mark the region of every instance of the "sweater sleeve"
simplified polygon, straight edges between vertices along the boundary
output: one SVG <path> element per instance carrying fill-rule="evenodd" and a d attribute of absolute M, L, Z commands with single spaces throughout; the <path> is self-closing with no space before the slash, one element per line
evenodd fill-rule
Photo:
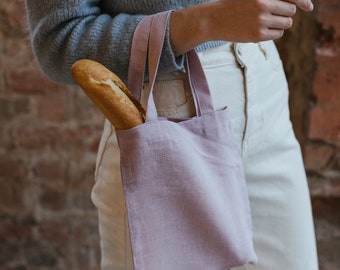
<path fill-rule="evenodd" d="M 75 61 L 85 58 L 94 60 L 101 63 L 114 72 L 126 82 L 131 42 L 133 33 L 138 22 L 142 19 L 144 15 L 140 14 L 133 15 L 124 13 L 107 14 L 102 11 L 98 0 L 26 0 L 26 5 L 33 49 L 41 69 L 53 80 L 65 83 L 72 83 L 74 82 L 70 74 L 70 68 Z M 169 29 L 167 29 L 160 65 L 160 72 L 169 72 L 182 68 L 183 64 L 183 57 L 176 58 L 171 48 L 169 36 Z"/>

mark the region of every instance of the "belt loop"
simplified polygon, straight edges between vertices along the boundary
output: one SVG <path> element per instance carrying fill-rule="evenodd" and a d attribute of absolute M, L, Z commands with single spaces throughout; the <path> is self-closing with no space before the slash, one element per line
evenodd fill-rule
<path fill-rule="evenodd" d="M 238 43 L 234 43 L 233 46 L 234 54 L 237 61 L 243 69 L 245 66 L 245 65 L 243 61 L 242 60 L 242 51 L 241 44 Z"/>

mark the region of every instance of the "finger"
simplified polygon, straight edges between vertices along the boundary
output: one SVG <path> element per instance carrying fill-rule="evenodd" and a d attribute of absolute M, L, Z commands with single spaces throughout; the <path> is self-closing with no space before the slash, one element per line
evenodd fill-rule
<path fill-rule="evenodd" d="M 311 0 L 290 0 L 288 1 L 294 4 L 300 8 L 301 9 L 305 11 L 312 11 L 314 8 L 314 6 Z"/>
<path fill-rule="evenodd" d="M 263 22 L 262 20 L 263 26 L 264 27 L 265 27 L 273 29 L 281 29 L 285 30 L 291 28 L 293 24 L 293 19 L 290 17 L 273 15 L 271 14 L 266 15 L 268 16 L 263 17 Z"/>
<path fill-rule="evenodd" d="M 284 31 L 283 29 L 267 28 L 265 29 L 263 29 L 261 35 L 259 39 L 260 41 L 273 40 L 278 39 L 282 37 L 284 33 Z"/>
<path fill-rule="evenodd" d="M 280 1 L 270 1 L 270 3 L 269 12 L 275 15 L 285 16 L 289 17 L 293 16 L 296 12 L 296 5 L 292 3 L 284 1 L 278 0 Z"/>

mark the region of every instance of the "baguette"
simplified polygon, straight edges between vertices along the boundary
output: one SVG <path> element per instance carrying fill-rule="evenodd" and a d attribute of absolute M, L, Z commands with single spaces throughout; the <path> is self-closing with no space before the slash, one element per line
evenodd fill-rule
<path fill-rule="evenodd" d="M 145 111 L 139 102 L 127 88 L 120 78 L 98 62 L 86 59 L 83 59 L 76 62 L 72 65 L 71 72 L 72 75 L 75 80 L 93 102 L 100 110 L 116 129 L 128 129 L 143 123 L 145 120 Z"/>

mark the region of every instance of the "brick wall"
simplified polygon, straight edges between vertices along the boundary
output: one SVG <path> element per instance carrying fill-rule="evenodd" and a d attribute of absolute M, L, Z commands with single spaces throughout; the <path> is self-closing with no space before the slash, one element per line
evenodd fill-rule
<path fill-rule="evenodd" d="M 53 83 L 41 73 L 34 60 L 28 38 L 23 0 L 1 1 L 0 6 L 0 188 L 0 269 L 98 269 L 99 255 L 99 240 L 97 230 L 97 214 L 89 198 L 92 185 L 96 153 L 102 127 L 103 117 L 78 88 Z M 340 260 L 338 252 L 340 248 L 340 161 L 339 157 L 340 135 L 339 95 L 340 45 L 340 0 L 320 0 L 316 3 L 316 11 L 310 14 L 296 14 L 294 27 L 277 43 L 284 62 L 291 89 L 292 118 L 297 135 L 303 147 L 311 191 L 320 259 L 320 270 L 333 270 L 340 269 Z"/>
<path fill-rule="evenodd" d="M 286 34 L 284 38 L 277 42 L 284 62 L 291 90 L 291 114 L 297 136 L 303 147 L 306 167 L 310 188 L 314 215 L 320 265 L 320 270 L 335 270 L 340 269 L 340 181 L 340 61 L 340 0 L 321 0 L 314 1 L 316 8 L 312 14 L 304 14 L 300 13 L 296 16 L 293 29 Z"/>
<path fill-rule="evenodd" d="M 0 209 L 0 269 L 99 269 L 99 241 L 97 225 L 97 213 L 89 198 L 93 180 L 94 164 L 103 121 L 103 117 L 92 105 L 79 89 L 56 84 L 47 79 L 39 70 L 33 56 L 29 41 L 23 0 L 1 1 L 0 1 Z"/>
<path fill-rule="evenodd" d="M 308 141 L 305 146 L 306 163 L 306 167 L 309 177 L 312 195 L 312 199 L 316 222 L 316 227 L 318 239 L 319 252 L 323 269 L 331 270 L 340 269 L 340 261 L 339 257 L 340 243 L 340 144 L 340 18 L 340 0 L 324 0 L 319 3 L 317 18 L 320 33 L 317 41 L 315 45 L 315 74 L 312 87 L 312 91 L 313 99 L 311 103 L 309 117 Z"/>
<path fill-rule="evenodd" d="M 312 14 L 298 13 L 295 17 L 293 29 L 277 42 L 283 59 L 290 87 L 290 100 L 292 121 L 298 138 L 302 145 L 304 151 L 305 165 L 310 186 L 317 239 L 320 265 L 320 270 L 335 270 L 340 269 L 340 210 L 340 105 L 340 0 L 321 0 L 314 1 L 316 8 Z"/>

